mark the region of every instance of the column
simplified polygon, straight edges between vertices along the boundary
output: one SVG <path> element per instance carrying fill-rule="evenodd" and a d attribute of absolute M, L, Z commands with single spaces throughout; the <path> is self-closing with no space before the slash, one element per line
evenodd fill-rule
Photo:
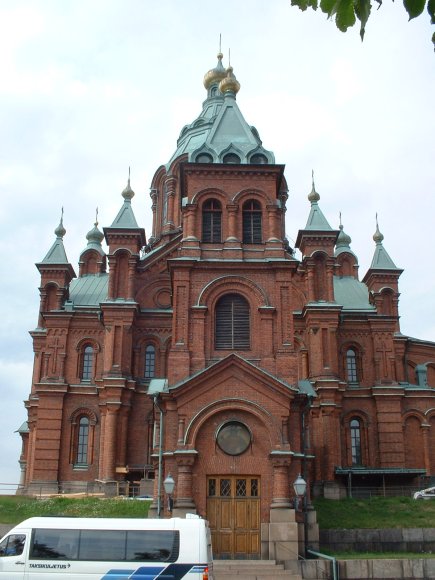
<path fill-rule="evenodd" d="M 192 486 L 193 480 L 193 468 L 196 458 L 196 453 L 175 452 L 178 471 L 176 482 L 175 495 L 176 497 L 173 516 L 181 516 L 188 512 L 196 512 L 196 506 L 193 497 L 193 490 Z"/>
<path fill-rule="evenodd" d="M 273 479 L 272 496 L 271 509 L 282 508 L 291 508 L 290 495 L 290 489 L 289 484 L 288 471 L 290 460 L 288 457 L 272 458 L 273 474 Z"/>
<path fill-rule="evenodd" d="M 116 452 L 116 424 L 117 414 L 119 407 L 119 403 L 112 404 L 108 403 L 105 424 L 105 430 L 104 437 L 105 443 L 104 447 L 103 470 L 103 479 L 107 481 L 114 479 L 115 472 Z"/>

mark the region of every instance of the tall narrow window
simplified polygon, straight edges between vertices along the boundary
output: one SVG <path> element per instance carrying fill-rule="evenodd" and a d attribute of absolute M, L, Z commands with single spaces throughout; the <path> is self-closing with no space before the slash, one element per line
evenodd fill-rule
<path fill-rule="evenodd" d="M 237 294 L 228 294 L 219 299 L 215 311 L 215 345 L 216 349 L 231 349 L 248 350 L 250 347 L 250 321 L 249 304 L 243 297 Z"/>
<path fill-rule="evenodd" d="M 255 244 L 262 243 L 262 212 L 260 203 L 255 200 L 249 200 L 243 204 L 243 243 L 250 244 Z"/>
<path fill-rule="evenodd" d="M 350 423 L 351 447 L 351 451 L 352 465 L 362 465 L 361 444 L 361 436 L 360 421 L 357 419 L 352 419 Z"/>
<path fill-rule="evenodd" d="M 347 379 L 348 383 L 358 384 L 358 377 L 357 360 L 356 353 L 354 349 L 348 349 L 346 353 L 346 357 Z"/>
<path fill-rule="evenodd" d="M 165 182 L 163 190 L 163 198 L 162 219 L 162 225 L 165 225 L 167 221 L 168 217 L 168 200 L 169 194 L 167 186 Z"/>
<path fill-rule="evenodd" d="M 89 418 L 82 416 L 79 421 L 79 426 L 77 436 L 78 436 L 77 445 L 77 449 L 76 464 L 81 465 L 88 465 L 88 455 L 89 433 Z"/>
<path fill-rule="evenodd" d="M 81 381 L 91 381 L 93 377 L 94 355 L 94 350 L 92 346 L 88 345 L 83 350 L 82 360 L 81 377 Z"/>
<path fill-rule="evenodd" d="M 155 362 L 156 356 L 155 347 L 152 345 L 148 345 L 145 351 L 145 355 L 144 378 L 149 380 L 155 376 Z"/>
<path fill-rule="evenodd" d="M 222 218 L 222 211 L 220 202 L 216 200 L 212 199 L 205 202 L 202 213 L 202 241 L 208 243 L 221 243 Z"/>

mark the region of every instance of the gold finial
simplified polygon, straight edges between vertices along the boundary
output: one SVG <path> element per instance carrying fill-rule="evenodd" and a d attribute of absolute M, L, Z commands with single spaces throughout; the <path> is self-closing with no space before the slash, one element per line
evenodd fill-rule
<path fill-rule="evenodd" d="M 312 168 L 312 189 L 309 195 L 308 196 L 308 200 L 312 203 L 319 201 L 320 197 L 315 188 L 314 175 L 314 171 Z"/>
<path fill-rule="evenodd" d="M 376 212 L 376 231 L 374 235 L 373 234 L 373 239 L 375 242 L 377 244 L 382 242 L 384 238 L 383 234 L 380 232 L 378 222 L 378 215 Z"/>
<path fill-rule="evenodd" d="M 203 81 L 204 86 L 207 90 L 214 84 L 218 84 L 225 76 L 225 70 L 222 64 L 223 55 L 221 51 L 221 33 L 219 36 L 219 52 L 217 55 L 218 61 L 217 66 L 213 69 L 209 70 L 205 75 Z"/>
<path fill-rule="evenodd" d="M 237 94 L 240 89 L 240 84 L 237 80 L 233 72 L 233 68 L 230 64 L 226 71 L 226 76 L 221 81 L 219 85 L 219 89 L 223 94 L 230 93 Z M 230 58 L 230 50 L 229 52 L 229 60 Z"/>
<path fill-rule="evenodd" d="M 55 230 L 55 235 L 59 238 L 63 238 L 64 234 L 65 236 L 66 231 L 63 225 L 63 221 L 64 209 L 62 205 L 61 211 L 61 215 L 60 222 L 56 229 Z"/>

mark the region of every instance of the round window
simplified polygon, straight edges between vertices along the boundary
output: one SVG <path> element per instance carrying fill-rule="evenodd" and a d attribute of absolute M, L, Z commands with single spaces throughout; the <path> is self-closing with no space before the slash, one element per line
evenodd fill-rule
<path fill-rule="evenodd" d="M 239 455 L 245 452 L 248 448 L 251 442 L 251 434 L 248 428 L 242 423 L 235 421 L 230 421 L 221 426 L 217 432 L 216 441 L 221 450 L 230 455 Z"/>

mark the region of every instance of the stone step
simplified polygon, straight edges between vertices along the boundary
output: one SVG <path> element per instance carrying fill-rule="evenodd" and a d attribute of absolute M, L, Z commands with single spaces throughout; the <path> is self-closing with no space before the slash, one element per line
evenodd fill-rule
<path fill-rule="evenodd" d="M 214 580 L 229 580 L 233 578 L 237 580 L 302 580 L 300 575 L 284 569 L 284 566 L 273 561 L 267 560 L 221 560 L 213 562 L 213 568 Z"/>

